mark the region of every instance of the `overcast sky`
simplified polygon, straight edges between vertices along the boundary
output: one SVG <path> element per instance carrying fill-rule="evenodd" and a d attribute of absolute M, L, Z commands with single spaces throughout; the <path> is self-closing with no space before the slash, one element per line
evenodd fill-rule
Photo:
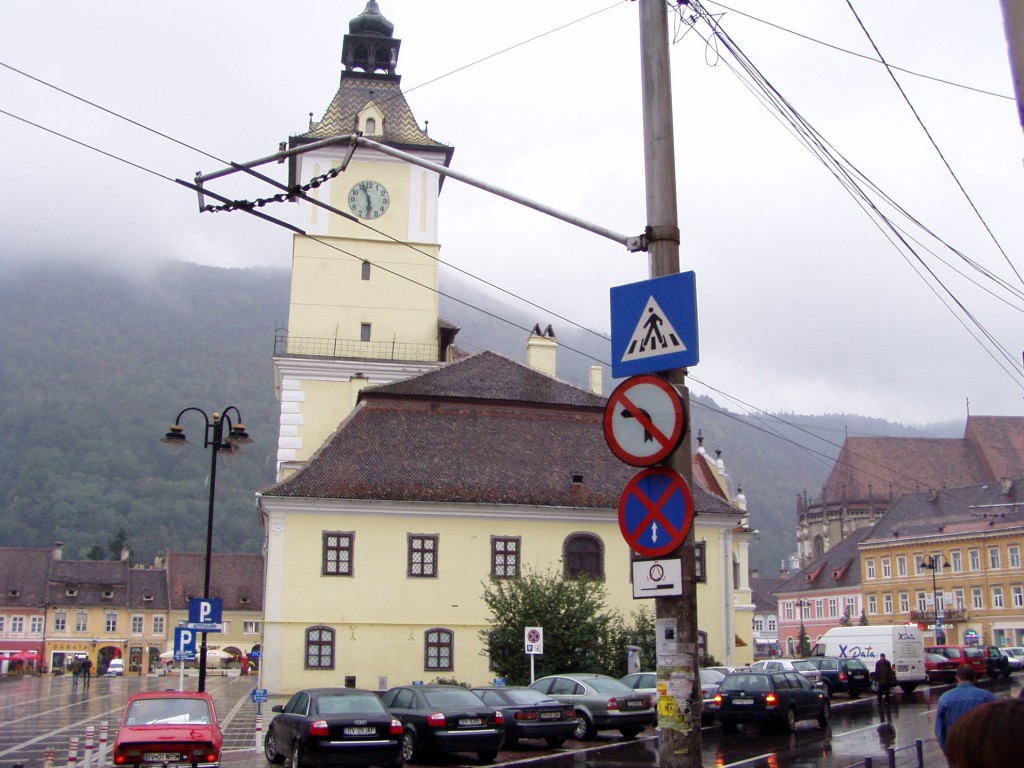
<path fill-rule="evenodd" d="M 846 0 L 732 0 L 728 7 L 706 3 L 741 52 L 830 147 L 942 241 L 895 217 L 918 256 L 900 247 L 737 75 L 734 56 L 708 42 L 709 24 L 679 25 L 671 50 L 682 268 L 696 271 L 702 361 L 691 369 L 691 388 L 739 411 L 722 393 L 768 412 L 856 413 L 909 423 L 965 418 L 967 398 L 973 414 L 1021 415 L 1024 286 L 1007 261 L 1024 273 L 1024 136 L 1017 118 L 998 1 L 850 0 L 876 46 L 895 71 L 914 112 L 894 84 Z M 0 2 L 0 109 L 174 179 L 271 154 L 283 140 L 320 118 L 338 86 L 342 38 L 364 0 L 88 2 Z M 379 0 L 402 43 L 398 69 L 412 111 L 433 137 L 456 147 L 452 167 L 622 233 L 639 234 L 645 226 L 637 3 L 624 0 L 519 0 L 513 4 L 475 0 Z M 193 192 L 0 113 L 0 254 L 139 262 L 167 257 L 227 267 L 290 266 L 290 234 L 243 214 L 199 214 Z M 646 256 L 455 182 L 444 184 L 440 222 L 443 260 L 589 328 L 609 331 L 608 288 L 648 277 Z M 5 67 L 16 68 L 200 150 L 187 149 L 63 95 Z M 249 182 L 218 188 L 231 196 L 255 198 L 275 191 Z M 943 242 L 1011 287 L 983 277 Z M 1011 360 L 975 340 L 991 333 Z M 539 323 L 566 324 L 535 308 Z M 982 327 L 971 325 L 958 301 Z"/>

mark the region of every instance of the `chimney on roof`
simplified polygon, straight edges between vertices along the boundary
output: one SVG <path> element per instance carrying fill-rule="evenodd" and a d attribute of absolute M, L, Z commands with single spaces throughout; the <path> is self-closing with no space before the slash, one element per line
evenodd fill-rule
<path fill-rule="evenodd" d="M 130 548 L 126 545 L 121 548 L 120 557 L 121 562 L 128 562 L 130 558 Z"/>
<path fill-rule="evenodd" d="M 52 557 L 53 560 L 58 560 L 58 561 L 62 559 L 62 549 L 65 542 L 54 542 L 53 546 Z"/>
<path fill-rule="evenodd" d="M 529 366 L 552 377 L 556 375 L 557 340 L 550 324 L 542 333 L 537 323 L 533 328 L 527 342 L 527 362 Z"/>
<path fill-rule="evenodd" d="M 1008 478 L 1001 478 L 1001 495 L 1008 496 L 1012 493 L 1014 485 L 1012 479 Z"/>
<path fill-rule="evenodd" d="M 931 502 L 936 502 L 938 499 L 938 492 L 934 489 L 930 489 L 928 493 L 928 500 Z"/>
<path fill-rule="evenodd" d="M 154 566 L 153 566 L 155 570 L 165 570 L 165 560 L 163 555 L 156 555 L 154 558 Z"/>
<path fill-rule="evenodd" d="M 589 368 L 589 388 L 591 392 L 597 395 L 601 395 L 603 387 L 603 377 L 602 366 L 596 365 Z"/>

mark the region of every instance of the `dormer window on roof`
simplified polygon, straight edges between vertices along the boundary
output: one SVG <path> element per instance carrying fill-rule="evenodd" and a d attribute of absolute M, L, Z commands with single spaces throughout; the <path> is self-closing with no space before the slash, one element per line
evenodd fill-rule
<path fill-rule="evenodd" d="M 78 595 L 78 591 L 77 587 L 67 586 L 65 592 L 66 596 L 70 597 L 74 597 Z"/>
<path fill-rule="evenodd" d="M 104 599 L 112 599 L 115 593 L 111 590 L 104 590 L 103 595 Z"/>
<path fill-rule="evenodd" d="M 20 595 L 20 589 L 14 588 L 15 589 L 10 589 L 8 592 L 8 596 L 14 598 L 19 597 Z"/>

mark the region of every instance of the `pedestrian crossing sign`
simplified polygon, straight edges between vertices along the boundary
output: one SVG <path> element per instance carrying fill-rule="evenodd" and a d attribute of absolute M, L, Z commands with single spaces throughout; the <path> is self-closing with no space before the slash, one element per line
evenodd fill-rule
<path fill-rule="evenodd" d="M 618 378 L 662 371 L 695 365 L 699 360 L 695 278 L 695 273 L 690 271 L 611 288 L 611 301 L 612 376 Z"/>

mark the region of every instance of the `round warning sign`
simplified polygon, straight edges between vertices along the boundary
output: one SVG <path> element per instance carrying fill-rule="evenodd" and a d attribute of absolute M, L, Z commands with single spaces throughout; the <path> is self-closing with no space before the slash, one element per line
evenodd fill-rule
<path fill-rule="evenodd" d="M 664 460 L 679 446 L 686 429 L 686 411 L 682 398 L 673 385 L 664 378 L 649 373 L 627 379 L 614 390 L 607 403 L 604 416 L 604 434 L 610 449 L 621 461 L 634 466 L 651 466 Z"/>

